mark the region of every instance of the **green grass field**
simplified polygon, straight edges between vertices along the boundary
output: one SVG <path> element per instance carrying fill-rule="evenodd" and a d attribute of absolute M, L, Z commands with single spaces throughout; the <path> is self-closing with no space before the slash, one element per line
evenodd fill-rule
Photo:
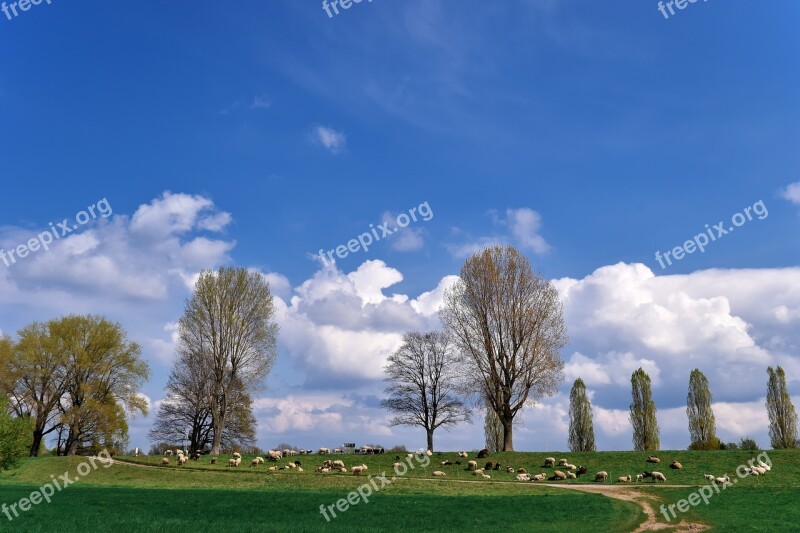
<path fill-rule="evenodd" d="M 637 504 L 597 495 L 513 481 L 515 474 L 505 473 L 505 465 L 551 474 L 553 469 L 541 467 L 546 456 L 562 457 L 589 468 L 590 473 L 606 469 L 613 479 L 651 469 L 643 453 L 631 452 L 561 453 L 495 453 L 487 459 L 503 464 L 502 471 L 493 471 L 491 481 L 478 478 L 465 470 L 467 464 L 442 467 L 440 461 L 459 459 L 455 453 L 435 453 L 427 467 L 412 459 L 415 468 L 349 509 L 328 523 L 319 511 L 320 505 L 334 505 L 369 478 L 337 473 L 321 474 L 313 471 L 325 458 L 343 459 L 348 467 L 365 462 L 372 477 L 385 472 L 391 480 L 395 454 L 372 456 L 297 456 L 306 471 L 266 471 L 270 463 L 251 469 L 247 455 L 239 468 L 228 468 L 222 456 L 219 465 L 210 465 L 208 456 L 183 466 L 148 468 L 124 465 L 98 466 L 81 477 L 74 470 L 85 458 L 28 458 L 20 468 L 0 474 L 0 503 L 11 505 L 66 471 L 79 480 L 53 496 L 51 503 L 41 502 L 10 522 L 0 514 L 0 531 L 149 531 L 167 528 L 170 532 L 206 530 L 225 531 L 461 531 L 465 530 L 548 531 L 632 531 L 647 518 Z M 768 452 L 774 468 L 767 476 L 744 478 L 679 518 L 712 526 L 717 531 L 800 531 L 800 509 L 794 503 L 800 495 L 800 453 L 793 451 Z M 664 462 L 656 468 L 666 474 L 669 486 L 629 485 L 667 505 L 686 497 L 704 484 L 703 473 L 728 474 L 735 480 L 735 469 L 756 454 L 739 451 L 701 452 L 659 452 Z M 158 465 L 162 457 L 140 457 L 136 461 L 144 465 Z M 685 465 L 682 471 L 670 471 L 667 464 L 675 457 Z M 447 471 L 446 478 L 432 478 L 433 470 Z M 594 483 L 583 477 L 577 483 Z"/>

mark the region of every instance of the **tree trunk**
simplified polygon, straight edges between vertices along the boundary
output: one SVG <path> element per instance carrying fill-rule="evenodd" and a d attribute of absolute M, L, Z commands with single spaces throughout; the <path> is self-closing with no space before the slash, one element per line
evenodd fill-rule
<path fill-rule="evenodd" d="M 503 451 L 514 451 L 513 446 L 513 420 L 504 418 L 502 421 L 503 426 L 504 446 Z"/>
<path fill-rule="evenodd" d="M 433 430 L 428 429 L 430 430 L 426 430 L 427 436 L 427 450 L 433 451 Z"/>
<path fill-rule="evenodd" d="M 29 451 L 29 456 L 34 457 L 38 456 L 40 445 L 41 447 L 41 442 L 43 438 L 43 432 L 37 429 L 33 431 L 33 441 Z"/>

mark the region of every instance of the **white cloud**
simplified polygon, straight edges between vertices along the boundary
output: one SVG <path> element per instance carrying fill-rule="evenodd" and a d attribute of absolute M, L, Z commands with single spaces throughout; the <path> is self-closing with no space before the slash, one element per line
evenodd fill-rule
<path fill-rule="evenodd" d="M 518 209 L 507 209 L 506 213 L 507 221 L 512 234 L 521 247 L 529 249 L 538 254 L 543 254 L 550 250 L 550 246 L 539 233 L 541 226 L 541 215 L 537 212 L 528 208 L 522 208 Z"/>
<path fill-rule="evenodd" d="M 250 109 L 268 109 L 271 105 L 271 100 L 267 96 L 263 95 L 256 95 L 250 105 Z"/>
<path fill-rule="evenodd" d="M 329 127 L 319 125 L 314 128 L 313 133 L 315 140 L 331 152 L 336 154 L 342 151 L 346 145 L 346 137 L 344 133 L 335 130 Z"/>
<path fill-rule="evenodd" d="M 781 190 L 781 196 L 785 199 L 795 204 L 800 205 L 800 181 L 789 184 L 785 189 Z"/>

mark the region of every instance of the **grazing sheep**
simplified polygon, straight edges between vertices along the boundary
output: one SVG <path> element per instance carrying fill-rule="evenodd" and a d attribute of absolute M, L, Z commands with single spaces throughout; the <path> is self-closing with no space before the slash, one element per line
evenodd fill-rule
<path fill-rule="evenodd" d="M 544 466 L 547 467 L 554 467 L 555 465 L 555 458 L 551 457 L 549 457 L 545 459 Z"/>
<path fill-rule="evenodd" d="M 404 463 L 398 462 L 396 462 L 392 464 L 393 469 L 396 469 Z"/>
<path fill-rule="evenodd" d="M 409 458 L 413 458 L 414 456 L 414 454 L 412 453 L 408 453 L 406 457 Z"/>
<path fill-rule="evenodd" d="M 330 472 L 330 468 L 329 468 L 321 467 L 323 468 L 318 468 L 318 472 L 323 473 L 328 473 Z"/>
<path fill-rule="evenodd" d="M 516 476 L 516 480 L 519 481 L 529 481 L 532 479 L 531 478 L 529 474 L 519 474 Z"/>
<path fill-rule="evenodd" d="M 631 482 L 632 481 L 632 477 L 629 475 L 627 476 L 622 476 L 618 478 L 618 482 L 621 483 Z"/>
<path fill-rule="evenodd" d="M 216 464 L 218 461 L 218 457 L 212 457 L 211 460 L 211 464 Z"/>
<path fill-rule="evenodd" d="M 513 473 L 515 472 L 514 468 L 510 467 L 507 467 L 506 471 L 508 472 L 506 473 Z"/>
<path fill-rule="evenodd" d="M 490 461 L 485 464 L 484 470 L 492 470 L 494 466 L 494 462 Z"/>
<path fill-rule="evenodd" d="M 485 474 L 484 474 L 481 476 L 485 479 L 491 479 L 491 475 Z"/>
<path fill-rule="evenodd" d="M 644 477 L 643 474 L 637 474 L 636 477 L 636 482 L 642 482 Z"/>
<path fill-rule="evenodd" d="M 518 469 L 518 473 L 525 474 L 527 473 L 527 470 L 523 467 Z"/>
<path fill-rule="evenodd" d="M 547 477 L 548 476 L 544 473 L 540 473 L 540 474 L 535 475 L 532 477 L 533 481 L 544 481 Z"/>
<path fill-rule="evenodd" d="M 466 458 L 468 457 L 468 453 L 466 451 L 462 451 L 458 453 L 458 454 L 460 458 Z"/>
<path fill-rule="evenodd" d="M 477 458 L 480 459 L 482 459 L 488 456 L 489 454 L 490 453 L 488 449 L 482 449 L 478 454 Z"/>
<path fill-rule="evenodd" d="M 654 483 L 659 482 L 657 481 L 667 482 L 666 478 L 663 473 L 654 471 L 649 473 L 647 472 L 643 473 L 644 477 L 648 477 L 652 478 Z"/>
<path fill-rule="evenodd" d="M 233 457 L 237 459 L 241 459 L 241 454 L 238 452 L 234 452 L 233 455 Z"/>
<path fill-rule="evenodd" d="M 363 464 L 359 466 L 354 466 L 352 469 L 352 474 L 355 475 L 361 475 L 366 468 Z"/>
<path fill-rule="evenodd" d="M 771 466 L 770 466 L 759 459 L 757 462 L 759 466 L 767 471 L 769 471 L 771 470 Z"/>
<path fill-rule="evenodd" d="M 167 457 L 163 457 L 165 458 L 162 458 L 161 465 L 164 466 L 169 465 L 170 462 L 168 458 Z"/>
<path fill-rule="evenodd" d="M 549 479 L 554 480 L 563 480 L 567 479 L 567 477 L 565 473 L 561 471 L 557 470 L 555 472 L 554 470 L 554 475 Z"/>
<path fill-rule="evenodd" d="M 492 470 L 499 471 L 501 465 L 498 461 L 498 464 L 497 462 Z"/>
<path fill-rule="evenodd" d="M 283 456 L 282 452 L 273 450 L 270 450 L 268 456 L 269 460 L 275 462 L 276 462 L 284 457 Z"/>
<path fill-rule="evenodd" d="M 589 473 L 587 467 L 583 466 L 579 466 L 578 469 L 577 474 L 578 476 Z"/>
<path fill-rule="evenodd" d="M 595 482 L 600 481 L 604 482 L 608 480 L 608 473 L 605 471 L 599 471 L 601 472 L 597 472 L 595 478 Z"/>
<path fill-rule="evenodd" d="M 257 461 L 258 464 L 264 464 L 265 461 L 264 460 L 262 457 L 257 457 L 253 460 Z"/>
<path fill-rule="evenodd" d="M 233 467 L 237 466 L 236 461 L 238 460 L 234 458 L 230 458 L 228 463 L 228 467 Z"/>
<path fill-rule="evenodd" d="M 255 458 L 251 460 L 251 467 L 254 467 L 259 465 L 260 464 L 258 460 L 258 458 Z"/>
<path fill-rule="evenodd" d="M 441 477 L 442 476 L 446 476 L 446 473 L 441 471 L 437 471 L 439 470 L 432 472 L 433 476 Z"/>
<path fill-rule="evenodd" d="M 321 455 L 329 454 L 330 453 L 330 449 L 326 448 L 319 448 L 318 453 Z"/>
<path fill-rule="evenodd" d="M 295 463 L 291 462 L 286 465 L 291 469 L 293 469 L 297 467 L 297 465 Z"/>
<path fill-rule="evenodd" d="M 432 456 L 433 454 L 433 453 L 430 449 L 425 452 L 428 457 Z"/>
<path fill-rule="evenodd" d="M 731 483 L 728 475 L 727 473 L 722 477 L 716 477 L 714 481 L 717 484 L 726 485 Z"/>
<path fill-rule="evenodd" d="M 765 468 L 759 466 L 755 466 L 751 468 L 756 471 L 761 475 L 765 475 L 767 471 Z"/>
<path fill-rule="evenodd" d="M 458 460 L 453 464 L 460 465 L 463 463 L 459 460 Z"/>
<path fill-rule="evenodd" d="M 561 458 L 558 462 L 558 466 L 565 466 L 568 464 L 568 460 L 565 458 Z"/>
<path fill-rule="evenodd" d="M 474 471 L 473 470 L 473 475 L 478 476 L 478 475 L 482 475 L 484 474 L 484 470 L 482 469 L 478 469 Z"/>
<path fill-rule="evenodd" d="M 682 469 L 682 464 L 676 460 L 674 460 L 670 466 L 670 468 L 678 470 Z"/>
<path fill-rule="evenodd" d="M 344 462 L 340 460 L 337 460 L 332 462 L 332 466 L 334 467 L 343 468 L 345 467 Z"/>
<path fill-rule="evenodd" d="M 712 481 L 716 480 L 715 479 L 715 476 L 710 474 L 704 474 L 704 476 L 705 480 Z"/>
<path fill-rule="evenodd" d="M 576 479 L 577 477 L 575 473 L 571 471 L 568 471 L 566 474 L 568 479 Z"/>
<path fill-rule="evenodd" d="M 297 472 L 303 472 L 303 468 L 299 466 L 297 468 Z"/>
<path fill-rule="evenodd" d="M 449 466 L 453 464 L 451 461 L 447 460 L 443 461 L 441 463 L 442 466 Z"/>
<path fill-rule="evenodd" d="M 478 466 L 476 461 L 472 460 L 468 462 L 468 470 L 475 471 L 477 470 Z"/>
<path fill-rule="evenodd" d="M 164 456 L 171 456 L 173 455 L 173 451 L 171 450 L 166 450 L 164 454 L 166 455 Z"/>
<path fill-rule="evenodd" d="M 186 464 L 189 460 L 189 457 L 184 455 L 180 455 L 178 458 L 178 465 L 182 466 Z"/>
<path fill-rule="evenodd" d="M 573 464 L 568 463 L 564 465 L 563 465 L 566 469 L 571 470 L 576 470 L 577 468 L 578 467 Z"/>
<path fill-rule="evenodd" d="M 657 464 L 661 462 L 660 458 L 659 458 L 656 456 L 648 456 L 647 461 L 647 462 L 651 463 L 655 463 Z"/>

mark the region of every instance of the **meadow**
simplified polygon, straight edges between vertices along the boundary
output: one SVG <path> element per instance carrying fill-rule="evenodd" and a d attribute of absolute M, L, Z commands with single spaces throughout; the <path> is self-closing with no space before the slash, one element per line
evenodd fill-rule
<path fill-rule="evenodd" d="M 366 463 L 369 475 L 392 474 L 395 454 L 330 456 L 307 455 L 291 458 L 302 462 L 304 473 L 289 469 L 269 473 L 270 463 L 250 468 L 250 456 L 244 456 L 240 467 L 228 468 L 222 455 L 219 465 L 211 465 L 208 456 L 183 466 L 159 466 L 162 457 L 116 458 L 134 463 L 98 467 L 62 491 L 9 522 L 0 514 L 0 531 L 146 531 L 168 528 L 170 532 L 206 530 L 223 531 L 497 531 L 572 531 L 615 532 L 634 531 L 647 517 L 638 503 L 551 486 L 562 485 L 618 488 L 617 477 L 653 469 L 640 452 L 550 453 L 509 452 L 492 454 L 488 459 L 504 466 L 489 479 L 478 478 L 465 470 L 466 465 L 441 466 L 441 460 L 458 461 L 457 453 L 434 453 L 427 467 L 412 459 L 415 468 L 355 505 L 329 522 L 320 514 L 319 505 L 333 505 L 370 478 L 338 473 L 320 474 L 313 470 L 327 458 L 344 460 L 348 467 Z M 656 510 L 659 504 L 675 503 L 707 483 L 702 474 L 729 475 L 738 482 L 712 497 L 708 505 L 695 506 L 678 519 L 710 526 L 713 531 L 798 531 L 800 510 L 794 503 L 800 495 L 800 453 L 796 451 L 768 451 L 774 469 L 765 476 L 736 479 L 735 468 L 756 456 L 756 452 L 736 451 L 703 452 L 667 451 L 658 453 L 664 462 L 656 467 L 667 475 L 667 485 L 653 486 L 652 482 L 626 484 L 626 489 L 649 499 Z M 27 458 L 20 468 L 0 474 L 0 503 L 11 505 L 65 471 L 73 472 L 85 458 Z M 568 458 L 572 463 L 588 466 L 591 477 L 544 484 L 514 481 L 515 474 L 505 473 L 505 465 L 550 474 L 554 469 L 542 467 L 545 457 Z M 590 481 L 596 471 L 607 470 L 613 482 L 603 484 Z M 669 470 L 667 462 L 678 458 L 685 467 L 679 471 Z M 433 470 L 445 470 L 447 477 L 433 478 Z M 659 513 L 655 519 L 665 525 L 669 525 Z"/>

